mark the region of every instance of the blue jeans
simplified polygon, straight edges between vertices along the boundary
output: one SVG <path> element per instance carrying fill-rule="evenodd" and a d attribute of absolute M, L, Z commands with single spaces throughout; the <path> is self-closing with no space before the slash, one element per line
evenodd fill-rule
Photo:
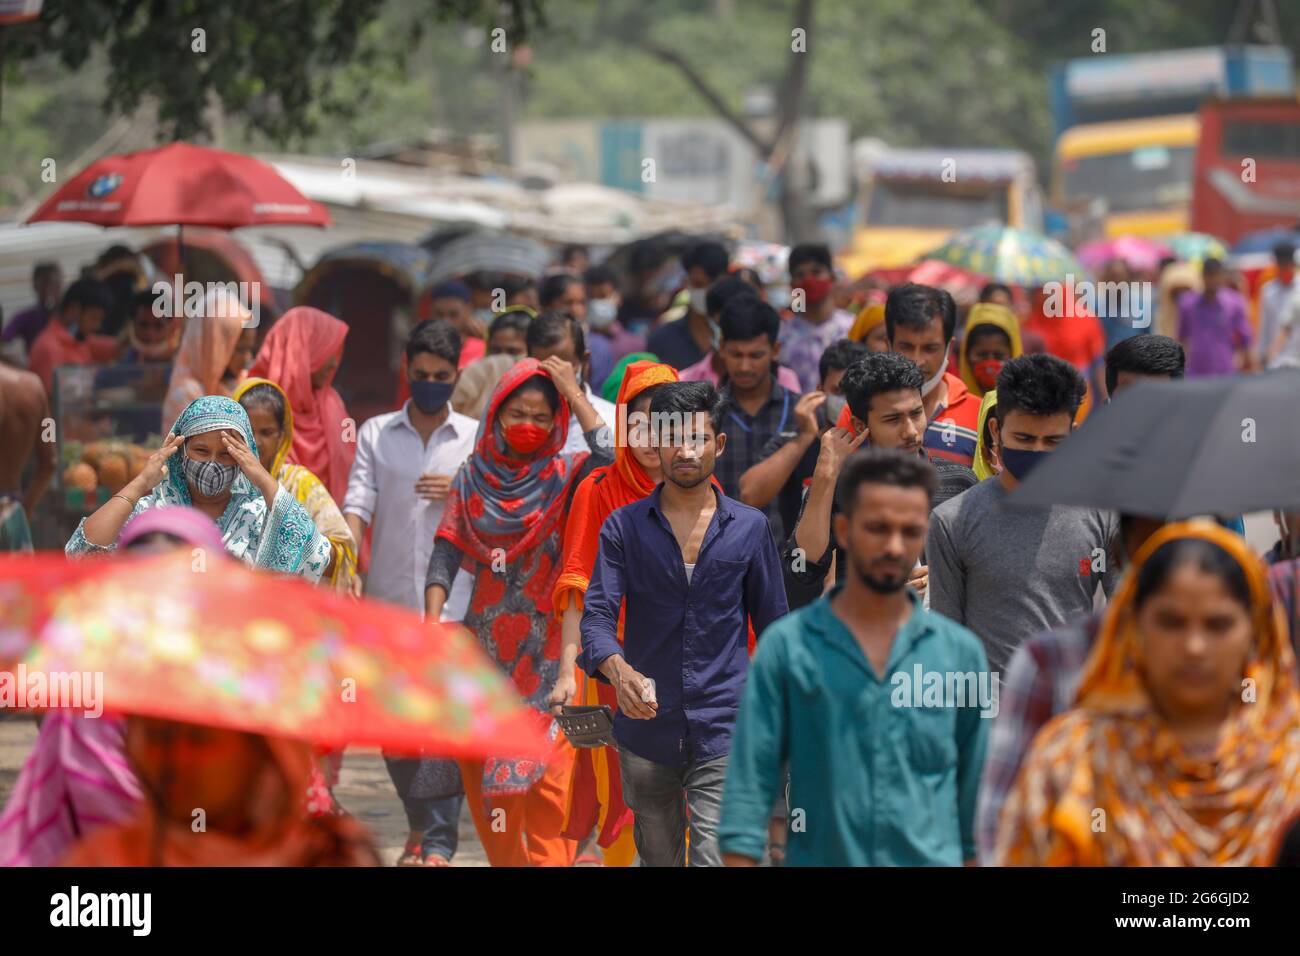
<path fill-rule="evenodd" d="M 423 833 L 421 856 L 438 855 L 450 861 L 458 848 L 459 819 L 464 798 L 463 794 L 439 798 L 412 797 L 409 792 L 420 761 L 416 759 L 385 757 L 386 766 L 403 806 L 411 833 Z"/>
<path fill-rule="evenodd" d="M 643 866 L 680 867 L 687 863 L 686 832 L 690 828 L 689 866 L 722 866 L 717 834 L 728 756 L 724 756 L 701 762 L 693 762 L 682 768 L 654 763 L 620 746 L 619 753 L 623 798 L 634 814 L 634 840 Z"/>

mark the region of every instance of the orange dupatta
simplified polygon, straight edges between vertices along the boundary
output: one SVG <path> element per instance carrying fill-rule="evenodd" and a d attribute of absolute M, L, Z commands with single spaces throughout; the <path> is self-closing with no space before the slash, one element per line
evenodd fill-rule
<path fill-rule="evenodd" d="M 561 616 L 571 601 L 580 608 L 598 554 L 600 529 L 611 512 L 648 496 L 656 486 L 624 442 L 616 443 L 614 464 L 596 469 L 578 486 L 572 502 L 564 534 L 561 573 L 554 588 L 553 604 Z M 596 828 L 599 845 L 608 851 L 621 839 L 627 841 L 632 812 L 623 802 L 618 757 L 608 748 L 578 750 L 567 810 L 565 837 L 583 840 Z M 618 396 L 619 416 L 626 416 L 629 405 L 648 388 L 679 379 L 672 366 L 642 360 L 628 365 Z M 617 710 L 617 700 L 614 688 L 578 673 L 582 705 L 605 704 Z M 615 857 L 624 857 L 630 865 L 632 853 L 613 851 L 606 854 L 607 861 L 612 863 Z M 622 640 L 622 614 L 620 610 L 619 636 Z"/>
<path fill-rule="evenodd" d="M 1300 805 L 1300 707 L 1294 657 L 1280 611 L 1273 604 L 1264 567 L 1242 538 L 1210 522 L 1195 521 L 1164 526 L 1143 545 L 1107 611 L 1081 680 L 1075 708 L 1055 718 L 1038 733 L 1002 812 L 995 855 L 997 865 L 1211 866 L 1267 864 L 1280 829 Z M 1215 755 L 1205 760 L 1185 754 L 1150 701 L 1142 676 L 1142 644 L 1135 617 L 1136 581 L 1142 566 L 1161 545 L 1179 538 L 1199 538 L 1221 547 L 1241 566 L 1248 582 L 1255 643 L 1242 675 L 1253 692 L 1225 721 Z"/>

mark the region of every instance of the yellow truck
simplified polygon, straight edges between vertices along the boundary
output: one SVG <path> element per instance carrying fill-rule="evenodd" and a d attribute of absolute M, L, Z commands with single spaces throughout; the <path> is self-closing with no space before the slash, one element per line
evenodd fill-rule
<path fill-rule="evenodd" d="M 855 277 L 871 270 L 906 266 L 960 230 L 992 221 L 1037 231 L 1042 229 L 1042 198 L 1038 188 L 1033 160 L 1027 153 L 1011 150 L 932 149 L 904 149 L 888 147 L 876 140 L 864 140 L 854 144 L 854 162 L 857 193 L 853 239 L 849 247 L 837 257 L 845 274 Z"/>

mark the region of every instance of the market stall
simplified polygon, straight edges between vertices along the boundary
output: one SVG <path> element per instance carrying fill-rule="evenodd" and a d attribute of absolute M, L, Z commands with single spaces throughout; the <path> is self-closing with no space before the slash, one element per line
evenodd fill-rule
<path fill-rule="evenodd" d="M 172 366 L 166 362 L 104 366 L 62 366 L 54 371 L 52 405 L 58 456 L 58 471 L 45 506 L 40 509 L 32 534 L 37 547 L 62 547 L 79 522 L 140 473 L 153 450 L 160 446 L 159 421 Z"/>

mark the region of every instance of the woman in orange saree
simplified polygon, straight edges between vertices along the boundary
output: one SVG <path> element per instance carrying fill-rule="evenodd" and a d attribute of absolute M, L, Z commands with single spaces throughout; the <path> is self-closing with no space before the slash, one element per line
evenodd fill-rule
<path fill-rule="evenodd" d="M 1145 542 L 1108 609 L 1082 677 L 1074 707 L 1041 729 L 1002 811 L 994 860 L 999 865 L 1191 866 L 1269 865 L 1279 832 L 1300 806 L 1300 713 L 1294 657 L 1281 617 L 1271 598 L 1265 568 L 1241 537 L 1208 521 L 1167 525 Z"/>
<path fill-rule="evenodd" d="M 678 380 L 677 372 L 669 365 L 640 360 L 627 366 L 617 398 L 622 434 L 616 443 L 614 464 L 595 469 L 577 488 L 565 528 L 561 573 L 554 590 L 553 605 L 562 622 L 561 673 L 550 699 L 555 711 L 563 704 L 606 705 L 617 708 L 615 689 L 580 672 L 575 664 L 582 645 L 579 630 L 584 597 L 597 554 L 600 529 L 610 512 L 650 495 L 661 478 L 658 456 L 649 439 L 648 421 L 627 421 L 630 412 L 648 413 L 650 400 L 657 385 Z M 585 840 L 595 831 L 607 866 L 628 866 L 636 859 L 632 834 L 632 812 L 623 801 L 617 751 L 612 747 L 578 750 L 564 832 L 569 839 Z"/>

